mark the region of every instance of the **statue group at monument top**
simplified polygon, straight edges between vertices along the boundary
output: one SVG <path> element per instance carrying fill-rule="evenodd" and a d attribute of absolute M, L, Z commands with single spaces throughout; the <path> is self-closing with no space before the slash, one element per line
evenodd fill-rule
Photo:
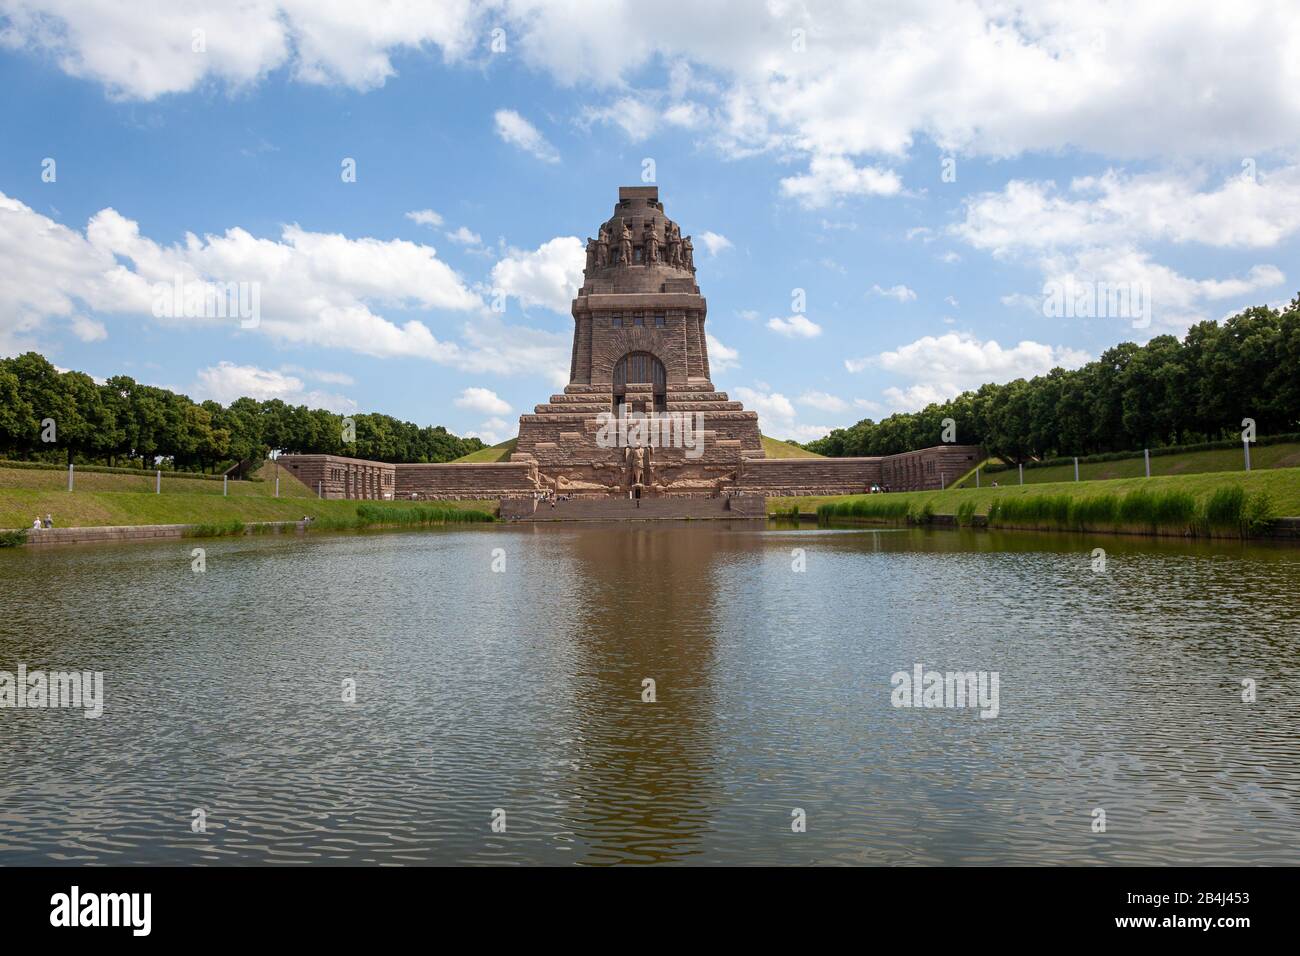
<path fill-rule="evenodd" d="M 662 214 L 655 187 L 625 187 L 621 192 L 619 207 L 611 219 L 601 224 L 595 238 L 588 237 L 586 249 L 586 270 L 589 275 L 599 270 L 617 267 L 666 267 L 693 274 L 695 270 L 692 236 L 683 236 L 679 226 Z M 638 194 L 623 198 L 628 193 Z"/>

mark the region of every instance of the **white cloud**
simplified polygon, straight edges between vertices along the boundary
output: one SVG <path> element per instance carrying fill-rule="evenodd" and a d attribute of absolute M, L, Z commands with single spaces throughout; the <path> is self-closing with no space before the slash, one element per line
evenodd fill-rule
<path fill-rule="evenodd" d="M 883 394 L 893 406 L 908 410 L 953 397 L 963 391 L 990 382 L 1001 383 L 1015 379 L 1043 374 L 1055 367 L 1075 368 L 1089 361 L 1090 356 L 1083 351 L 1025 340 L 1010 348 L 1004 348 L 995 340 L 981 341 L 968 333 L 950 332 L 937 337 L 925 336 L 897 349 L 866 358 L 846 360 L 845 366 L 851 373 L 873 368 L 899 375 L 913 381 L 908 388 L 888 387 Z"/>
<path fill-rule="evenodd" d="M 742 386 L 731 391 L 735 398 L 744 403 L 747 409 L 755 411 L 759 414 L 760 422 L 765 420 L 787 426 L 792 425 L 796 417 L 796 411 L 793 404 L 783 394 L 776 392 L 762 391 Z"/>
<path fill-rule="evenodd" d="M 323 383 L 339 385 L 355 385 L 355 380 L 350 374 L 325 370 L 309 369 L 290 364 L 280 365 L 279 371 L 283 373 L 302 376 Z"/>
<path fill-rule="evenodd" d="M 891 386 L 884 389 L 882 393 L 886 401 L 887 411 L 897 411 L 906 412 L 920 410 L 930 405 L 947 401 L 959 395 L 961 390 L 949 384 L 936 385 L 920 383 L 904 388 Z"/>
<path fill-rule="evenodd" d="M 471 246 L 476 246 L 481 244 L 481 237 L 463 225 L 453 232 L 447 232 L 446 235 L 448 239 L 460 245 Z"/>
<path fill-rule="evenodd" d="M 508 144 L 513 145 L 547 163 L 557 163 L 560 157 L 558 152 L 530 122 L 514 110 L 502 109 L 494 114 L 495 126 L 498 137 Z"/>
<path fill-rule="evenodd" d="M 1286 280 L 1282 271 L 1272 264 L 1256 264 L 1242 277 L 1196 279 L 1156 262 L 1142 246 L 1149 243 L 1193 244 L 1215 248 L 1266 249 L 1300 232 L 1300 166 L 1291 166 L 1247 178 L 1235 175 L 1207 188 L 1205 175 L 1146 174 L 1135 176 L 1112 170 L 1100 176 L 1075 179 L 1064 193 L 1051 182 L 1010 181 L 1000 192 L 983 193 L 966 200 L 964 219 L 950 228 L 954 235 L 998 258 L 1034 263 L 1048 282 L 1067 288 L 1098 282 L 1140 284 L 1148 288 L 1155 329 L 1178 331 L 1207 316 L 1207 303 L 1276 287 Z M 1041 303 L 1043 298 L 1017 293 L 1003 299 L 1012 304 Z"/>
<path fill-rule="evenodd" d="M 584 125 L 594 122 L 606 123 L 617 126 L 634 142 L 642 141 L 655 132 L 659 124 L 660 114 L 656 106 L 644 96 L 624 96 L 606 106 L 598 107 L 587 107 L 583 112 Z"/>
<path fill-rule="evenodd" d="M 499 444 L 516 434 L 516 425 L 498 417 L 492 417 L 481 423 L 478 428 L 466 432 L 466 437 L 476 437 L 483 441 L 490 446 Z"/>
<path fill-rule="evenodd" d="M 1010 181 L 1002 191 L 981 193 L 965 201 L 965 218 L 950 231 L 975 247 L 1003 256 L 1017 251 L 1159 242 L 1194 243 L 1216 247 L 1267 248 L 1300 231 L 1300 165 L 1259 173 L 1255 180 L 1235 174 L 1207 190 L 1205 176 L 1156 173 L 1135 176 L 1112 170 L 1100 176 L 1074 179 L 1064 194 L 1053 182 Z"/>
<path fill-rule="evenodd" d="M 732 243 L 724 236 L 710 231 L 706 231 L 701 233 L 699 237 L 700 241 L 707 249 L 711 256 L 716 256 L 720 252 L 726 249 L 732 248 Z"/>
<path fill-rule="evenodd" d="M 710 333 L 706 333 L 706 342 L 708 350 L 711 372 L 724 372 L 736 369 L 740 367 L 738 351 L 725 345 Z"/>
<path fill-rule="evenodd" d="M 1195 322 L 1205 318 L 1208 306 L 1226 299 L 1241 298 L 1281 286 L 1285 281 L 1284 272 L 1272 265 L 1254 265 L 1241 277 L 1194 279 L 1153 261 L 1148 253 L 1129 247 L 1120 246 L 1111 248 L 1095 248 L 1044 257 L 1039 262 L 1045 281 L 1044 289 L 1060 288 L 1072 299 L 1080 286 L 1087 284 L 1094 290 L 1107 286 L 1143 290 L 1140 294 L 1148 297 L 1154 329 L 1181 332 Z M 1045 296 L 1006 296 L 1003 301 L 1013 304 L 1029 303 L 1041 316 Z M 1133 315 L 1109 317 L 1129 323 Z M 1050 288 L 1047 282 L 1060 284 Z"/>
<path fill-rule="evenodd" d="M 108 335 L 107 329 L 103 323 L 81 315 L 74 315 L 71 320 L 72 331 L 80 341 L 88 343 L 107 339 Z"/>
<path fill-rule="evenodd" d="M 332 384 L 347 385 L 351 385 L 355 383 L 353 377 L 345 373 L 314 370 L 307 373 L 312 377 L 322 382 Z"/>
<path fill-rule="evenodd" d="M 697 130 L 705 127 L 711 120 L 710 110 L 698 102 L 674 99 L 696 84 L 690 81 L 665 91 L 638 89 L 600 106 L 586 106 L 581 111 L 579 125 L 585 128 L 596 122 L 618 127 L 633 142 L 642 142 L 659 131 L 666 124 L 680 129 Z M 670 76 L 670 86 L 675 81 Z"/>
<path fill-rule="evenodd" d="M 1054 153 L 1073 148 L 1116 157 L 1249 157 L 1294 147 L 1300 120 L 1300 22 L 1285 2 L 1254 4 L 1240 10 L 1212 0 L 1123 6 L 1094 0 L 1016 6 L 961 0 L 865 5 L 839 0 L 811 5 L 733 5 L 668 0 L 649 18 L 642 0 L 605 0 L 597 6 L 529 0 L 391 2 L 378 17 L 365 6 L 300 0 L 259 0 L 237 5 L 190 0 L 161 3 L 88 4 L 77 0 L 8 0 L 4 45 L 40 51 L 67 73 L 104 84 L 112 95 L 146 100 L 215 83 L 244 88 L 283 68 L 297 81 L 372 89 L 394 74 L 393 54 L 425 51 L 453 62 L 486 55 L 479 41 L 491 25 L 506 27 L 512 55 L 566 87 L 630 98 L 623 111 L 652 110 L 668 122 L 708 129 L 717 146 L 733 155 L 769 150 L 811 157 L 809 174 L 792 180 L 795 195 L 813 204 L 885 185 L 853 180 L 849 156 L 902 156 L 920 139 L 953 154 L 1003 157 L 1030 151 Z M 663 63 L 668 76 L 663 90 L 633 89 L 651 66 Z M 199 22 L 207 30 L 208 52 L 193 54 L 191 30 Z M 792 50 L 791 25 L 806 29 L 807 50 Z M 826 163 L 843 165 L 850 175 L 828 174 Z"/>
<path fill-rule="evenodd" d="M 851 407 L 850 403 L 838 397 L 825 392 L 813 391 L 807 391 L 798 398 L 799 404 L 804 405 L 833 413 L 842 413 L 848 411 Z"/>
<path fill-rule="evenodd" d="M 435 4 L 399 2 L 388 5 L 380 16 L 352 5 L 298 0 L 259 0 L 236 4 L 182 0 L 164 2 L 88 3 L 77 0 L 10 0 L 4 4 L 8 23 L 0 35 L 0 44 L 17 49 L 39 50 L 51 57 L 67 74 L 102 83 L 113 98 L 147 100 L 194 89 L 211 80 L 237 90 L 259 82 L 272 72 L 286 67 L 296 81 L 313 84 L 341 85 L 364 91 L 381 85 L 396 72 L 390 55 L 401 50 L 437 49 L 448 61 L 460 58 L 473 44 L 476 12 L 469 0 L 449 0 Z M 198 54 L 193 50 L 195 28 L 203 29 L 206 49 Z"/>
<path fill-rule="evenodd" d="M 325 409 L 338 413 L 357 411 L 357 403 L 346 396 L 305 389 L 302 379 L 286 372 L 267 369 L 252 365 L 239 365 L 222 360 L 217 365 L 201 369 L 197 374 L 195 386 L 191 391 L 198 400 L 211 399 L 227 405 L 238 398 L 247 397 L 260 401 L 279 399 L 291 404 Z"/>
<path fill-rule="evenodd" d="M 442 216 L 436 212 L 430 209 L 408 211 L 404 216 L 420 225 L 432 227 L 438 227 L 442 225 L 444 220 Z"/>
<path fill-rule="evenodd" d="M 565 236 L 551 239 L 532 252 L 513 249 L 492 268 L 491 279 L 493 287 L 519 299 L 524 308 L 538 305 L 558 313 L 567 314 L 582 282 L 586 259 L 583 243 L 577 237 Z"/>
<path fill-rule="evenodd" d="M 811 158 L 808 174 L 785 178 L 780 183 L 783 194 L 796 200 L 807 209 L 822 208 L 841 198 L 849 196 L 893 196 L 902 191 L 901 179 L 891 170 L 884 170 L 874 167 L 857 167 L 848 159 L 842 156 L 817 156 Z"/>
<path fill-rule="evenodd" d="M 170 327 L 227 325 L 232 334 L 265 336 L 281 344 L 332 348 L 379 357 L 417 357 L 471 372 L 534 374 L 568 364 L 568 336 L 501 323 L 431 247 L 402 240 L 352 239 L 339 234 L 309 232 L 294 224 L 284 227 L 280 240 L 259 238 L 236 226 L 222 234 L 186 235 L 183 243 L 165 246 L 142 235 L 138 224 L 109 207 L 92 216 L 83 235 L 0 193 L 0 302 L 0 348 L 35 347 L 52 322 L 81 322 L 81 334 L 98 334 L 82 313 L 152 317 L 156 286 L 171 287 L 177 279 L 185 283 L 258 283 L 261 321 L 255 329 L 241 330 L 234 319 L 166 318 L 155 320 Z M 439 339 L 422 320 L 391 315 L 417 310 L 472 317 L 462 329 L 463 343 Z"/>
<path fill-rule="evenodd" d="M 894 299 L 901 304 L 906 302 L 913 301 L 917 298 L 915 291 L 902 284 L 898 284 L 888 288 L 882 288 L 879 284 L 874 284 L 872 288 L 872 292 L 880 296 Z"/>
<path fill-rule="evenodd" d="M 767 327 L 777 333 L 789 338 L 814 338 L 820 335 L 822 331 L 822 327 L 801 314 L 795 314 L 785 319 L 777 317 L 770 318 L 767 323 Z"/>
<path fill-rule="evenodd" d="M 484 387 L 469 387 L 464 389 L 454 403 L 457 407 L 477 411 L 484 414 L 498 417 L 509 414 L 511 406 L 494 392 Z"/>

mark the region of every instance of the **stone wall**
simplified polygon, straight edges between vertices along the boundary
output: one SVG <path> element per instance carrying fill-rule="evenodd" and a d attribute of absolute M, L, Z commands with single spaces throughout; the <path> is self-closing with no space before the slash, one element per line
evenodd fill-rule
<path fill-rule="evenodd" d="M 391 464 L 327 455 L 282 455 L 278 460 L 280 467 L 297 478 L 315 492 L 319 486 L 323 498 L 360 500 L 379 499 L 430 500 L 436 499 L 495 498 L 511 495 L 530 495 L 538 489 L 531 478 L 531 469 L 527 462 L 410 464 Z"/>
<path fill-rule="evenodd" d="M 736 489 L 744 495 L 787 496 L 860 494 L 869 492 L 871 485 L 879 483 L 881 474 L 881 459 L 872 457 L 860 458 L 802 458 L 745 460 Z"/>
<path fill-rule="evenodd" d="M 571 385 L 532 415 L 521 416 L 521 449 L 509 463 L 388 464 L 327 455 L 280 456 L 279 465 L 315 491 L 318 481 L 324 498 L 419 500 L 528 497 L 540 489 L 574 495 L 625 496 L 631 486 L 622 447 L 599 447 L 599 413 L 608 410 L 609 392 L 601 386 Z M 725 393 L 669 386 L 668 410 L 702 414 L 701 455 L 691 458 L 683 447 L 655 447 L 647 453 L 645 494 L 701 497 L 734 490 L 747 495 L 784 496 L 857 494 L 868 492 L 872 485 L 884 485 L 891 491 L 936 490 L 949 485 L 983 459 L 980 447 L 945 445 L 882 458 L 823 458 L 763 459 L 756 414 L 727 399 Z M 630 389 L 629 398 L 642 397 Z"/>
<path fill-rule="evenodd" d="M 394 498 L 396 465 L 333 455 L 281 455 L 276 461 L 279 467 L 299 480 L 322 498 L 365 500 Z"/>
<path fill-rule="evenodd" d="M 940 445 L 912 452 L 882 457 L 880 481 L 891 491 L 938 490 L 947 487 L 983 460 L 983 452 L 979 446 L 967 445 Z"/>
<path fill-rule="evenodd" d="M 532 467 L 525 462 L 401 464 L 396 466 L 396 498 L 406 500 L 486 499 L 531 496 L 538 488 L 531 479 Z"/>

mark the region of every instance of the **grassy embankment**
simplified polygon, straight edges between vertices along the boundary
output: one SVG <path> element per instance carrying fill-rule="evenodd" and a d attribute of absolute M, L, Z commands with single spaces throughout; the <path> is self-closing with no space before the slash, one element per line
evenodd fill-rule
<path fill-rule="evenodd" d="M 457 459 L 452 463 L 480 463 L 503 462 L 508 461 L 517 444 L 517 438 L 513 438 L 504 442 L 471 453 Z"/>
<path fill-rule="evenodd" d="M 1174 534 L 1239 534 L 1276 516 L 1300 516 L 1300 467 L 1264 471 L 1215 473 L 1118 479 L 1103 483 L 1063 482 L 990 488 L 848 496 L 768 499 L 768 514 L 818 514 L 822 519 L 879 523 L 928 522 L 933 515 L 951 515 L 964 525 L 975 515 L 988 516 L 990 526 L 1037 528 L 1047 530 L 1103 530 Z"/>
<path fill-rule="evenodd" d="M 1151 455 L 1151 477 L 1226 472 L 1240 472 L 1244 470 L 1244 455 L 1241 446 L 1229 448 L 1193 451 L 1164 455 Z M 1140 451 L 1136 456 L 1109 461 L 1079 462 L 1080 481 L 1110 480 L 1125 478 L 1141 478 L 1145 476 L 1144 459 Z M 1280 443 L 1272 445 L 1258 445 L 1251 448 L 1252 471 L 1300 467 L 1300 443 Z M 1025 484 L 1072 482 L 1074 478 L 1073 463 L 1027 468 L 1023 471 Z M 980 478 L 981 488 L 996 480 L 1000 485 L 1019 484 L 1018 469 L 1012 468 L 1004 470 L 982 472 Z M 970 488 L 976 487 L 973 473 L 954 485 Z"/>
<path fill-rule="evenodd" d="M 457 501 L 436 503 L 322 500 L 295 478 L 280 471 L 280 497 L 275 497 L 274 468 L 265 471 L 273 480 L 257 482 L 229 482 L 229 497 L 222 495 L 222 482 L 163 477 L 162 494 L 154 494 L 154 475 L 76 473 L 73 493 L 66 492 L 66 471 L 0 468 L 0 529 L 29 528 L 35 516 L 53 515 L 57 527 L 120 526 L 152 524 L 188 524 L 229 531 L 244 522 L 293 521 L 309 516 L 317 528 L 362 527 L 360 509 L 380 509 L 384 514 L 372 514 L 367 525 L 424 523 L 431 511 L 450 509 L 495 514 L 497 501 Z"/>
<path fill-rule="evenodd" d="M 812 452 L 765 435 L 761 435 L 763 449 L 767 458 L 776 459 L 801 458 L 818 458 L 825 457 Z"/>

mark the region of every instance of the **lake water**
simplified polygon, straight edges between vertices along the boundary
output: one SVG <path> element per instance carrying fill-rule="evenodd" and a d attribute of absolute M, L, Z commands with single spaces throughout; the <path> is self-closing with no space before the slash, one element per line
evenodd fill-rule
<path fill-rule="evenodd" d="M 812 530 L 739 523 L 687 523 L 473 527 L 419 532 L 269 537 L 0 551 L 0 668 L 104 671 L 105 713 L 94 721 L 73 710 L 0 709 L 0 863 L 331 864 L 499 863 L 1214 864 L 1296 863 L 1300 831 L 1300 548 L 1077 536 L 910 530 Z M 893 707 L 891 675 L 919 664 L 930 670 L 998 672 L 999 716 L 984 720 L 975 709 Z M 193 547 L 206 548 L 206 572 L 192 571 Z M 1106 549 L 1106 571 L 1092 571 L 1094 547 Z M 1245 678 L 1256 681 L 1257 701 L 1242 702 Z M 205 812 L 206 833 L 191 832 L 195 808 Z M 644 678 L 654 680 L 655 702 L 642 701 Z M 347 679 L 356 681 L 356 703 L 343 702 Z M 1105 811 L 1106 832 L 1092 832 L 1097 808 Z M 491 829 L 496 809 L 505 811 L 505 833 Z M 795 809 L 806 815 L 806 832 L 792 831 Z"/>

